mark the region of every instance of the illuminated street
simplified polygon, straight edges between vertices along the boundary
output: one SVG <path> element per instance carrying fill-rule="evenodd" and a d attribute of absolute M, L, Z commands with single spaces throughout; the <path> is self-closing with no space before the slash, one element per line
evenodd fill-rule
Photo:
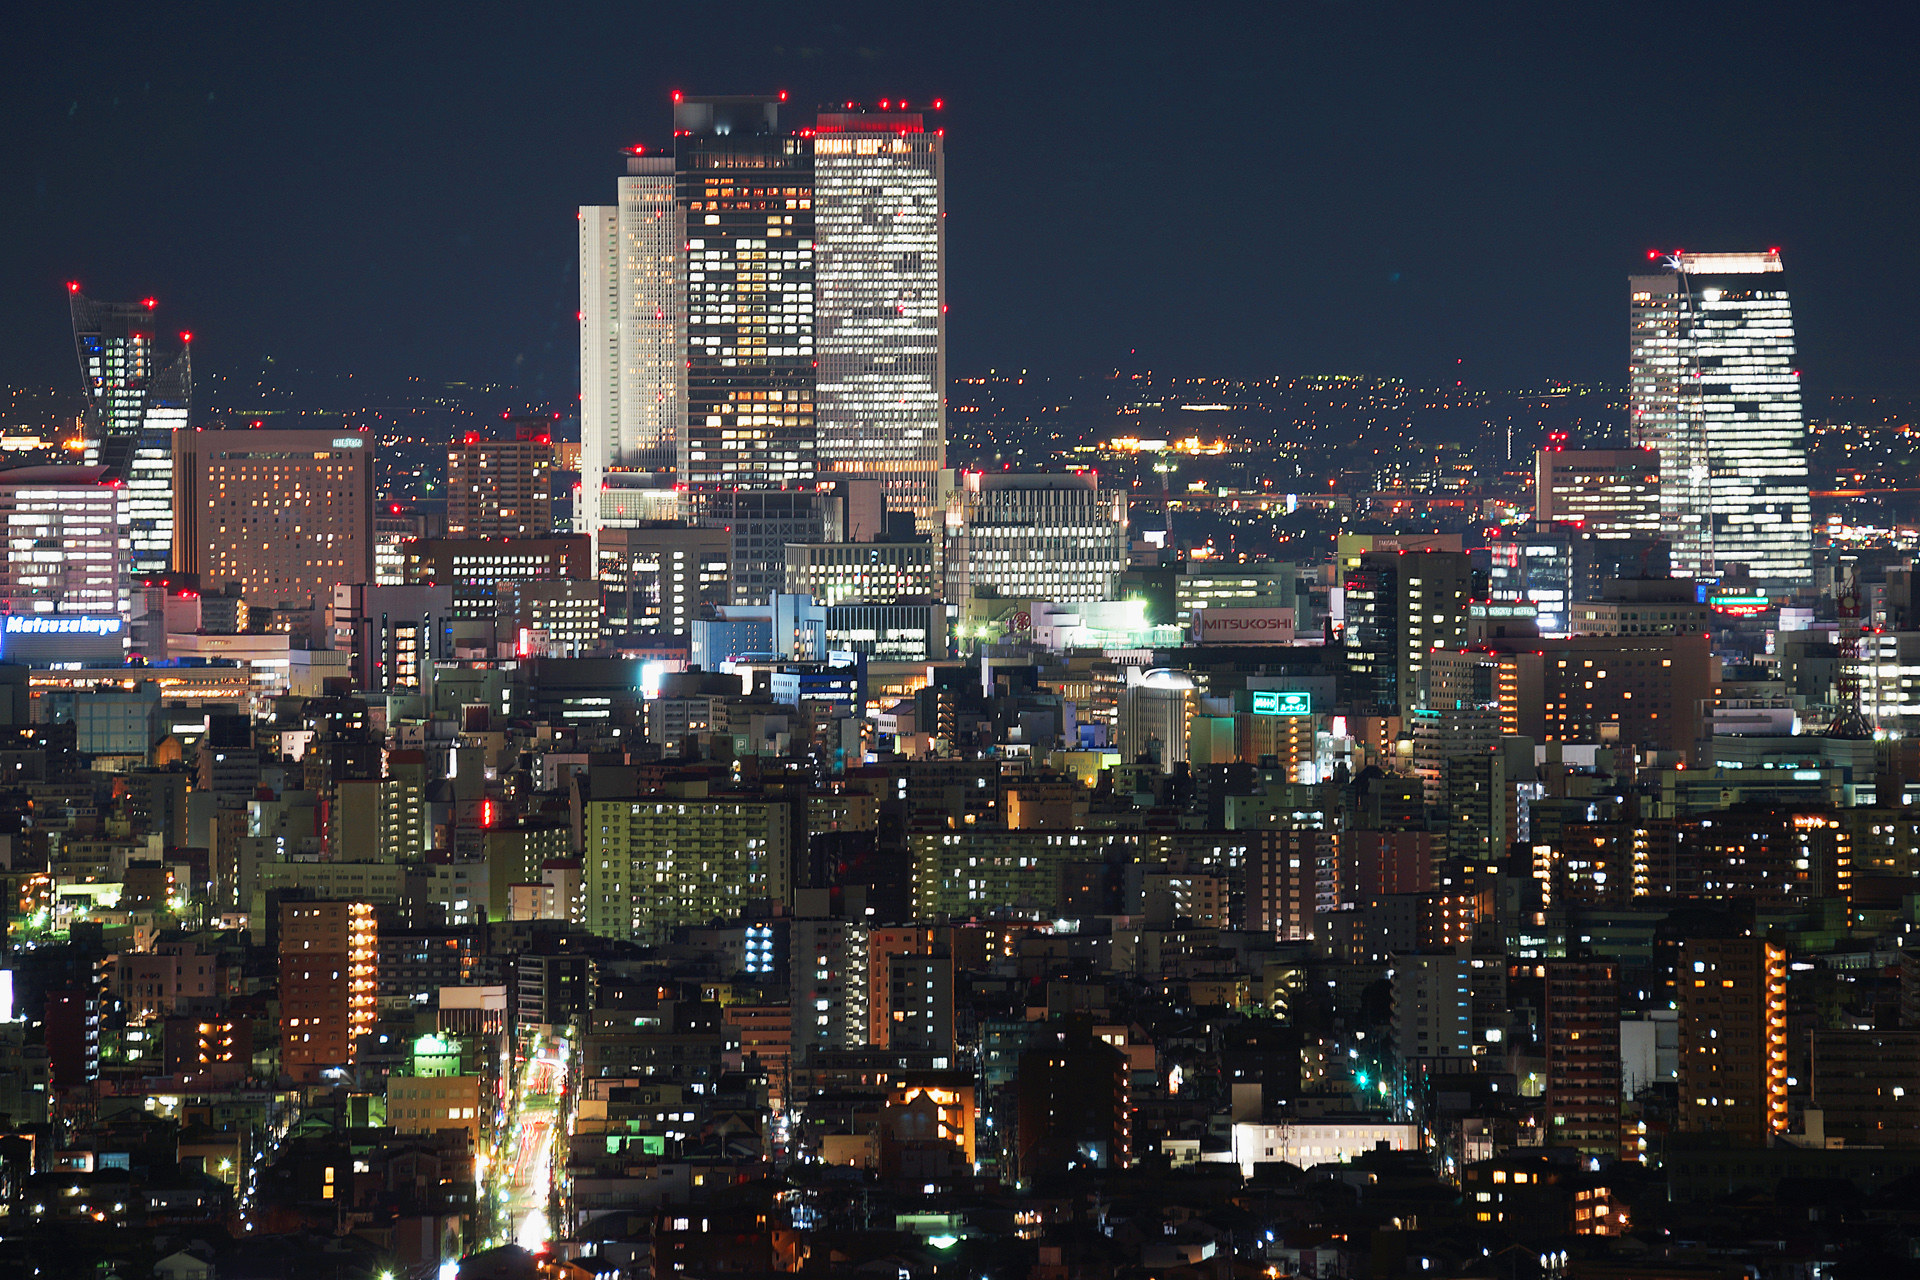
<path fill-rule="evenodd" d="M 502 1208 L 500 1236 L 536 1253 L 552 1238 L 548 1212 L 551 1197 L 556 1131 L 560 1124 L 566 1042 L 546 1043 L 537 1036 L 533 1043 L 533 1056 L 524 1065 L 518 1090 L 510 1108 L 508 1126 L 501 1144 L 504 1174 L 495 1191 Z"/>

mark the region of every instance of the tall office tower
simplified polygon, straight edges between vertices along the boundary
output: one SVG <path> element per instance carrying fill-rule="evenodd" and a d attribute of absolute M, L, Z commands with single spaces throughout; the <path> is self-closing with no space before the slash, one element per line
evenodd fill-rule
<path fill-rule="evenodd" d="M 1408 714 L 1419 699 L 1430 653 L 1437 648 L 1458 649 L 1465 643 L 1472 570 L 1466 554 L 1442 551 L 1371 551 L 1361 554 L 1359 566 L 1348 573 L 1345 585 L 1346 617 L 1344 641 L 1356 701 L 1373 705 L 1383 715 Z"/>
<path fill-rule="evenodd" d="M 1786 951 L 1757 938 L 1682 940 L 1675 983 L 1678 990 L 1680 1130 L 1726 1134 L 1735 1145 L 1760 1147 L 1788 1126 L 1787 1068 Z"/>
<path fill-rule="evenodd" d="M 846 110 L 820 113 L 814 129 L 814 211 L 816 222 L 817 456 L 822 473 L 860 474 L 882 478 L 892 508 L 912 512 L 923 529 L 930 530 L 939 511 L 938 474 L 945 464 L 945 366 L 943 130 L 926 128 L 925 114 L 883 101 L 877 109 L 849 104 Z"/>
<path fill-rule="evenodd" d="M 685 319 L 685 215 L 677 203 L 673 158 L 631 147 L 613 206 L 585 206 L 579 210 L 581 345 L 581 496 L 574 518 L 574 531 L 596 536 L 604 521 L 606 500 L 626 488 L 655 486 L 674 469 L 677 443 L 684 426 L 687 361 Z"/>
<path fill-rule="evenodd" d="M 1128 562 L 1126 491 L 1100 488 L 1094 475 L 1084 473 L 1061 475 L 967 472 L 946 505 L 945 598 L 962 605 L 979 595 L 1044 601 L 1113 600 Z"/>
<path fill-rule="evenodd" d="M 328 606 L 335 585 L 374 582 L 373 477 L 371 441 L 360 432 L 313 430 L 194 430 L 177 433 L 174 452 L 175 569 L 197 574 L 209 592 L 236 582 L 249 602 L 302 609 Z"/>
<path fill-rule="evenodd" d="M 372 1031 L 377 1000 L 377 929 L 372 902 L 323 901 L 285 901 L 279 907 L 279 981 L 282 1067 L 299 1082 L 318 1082 L 325 1067 L 345 1067 L 356 1060 L 358 1038 Z"/>
<path fill-rule="evenodd" d="M 554 453 L 550 432 L 545 425 L 516 424 L 512 438 L 491 438 L 480 432 L 469 432 L 448 447 L 447 535 L 456 538 L 541 538 L 552 533 L 552 476 Z"/>
<path fill-rule="evenodd" d="M 1547 1139 L 1551 1145 L 1577 1148 L 1584 1154 L 1613 1160 L 1620 1155 L 1622 1076 L 1620 1049 L 1619 967 L 1611 962 L 1584 960 L 1554 961 L 1547 966 L 1545 1029 L 1547 1067 L 1545 1091 L 1549 1120 Z"/>
<path fill-rule="evenodd" d="M 1575 525 L 1597 537 L 1611 539 L 1660 536 L 1660 455 L 1652 449 L 1581 449 L 1545 448 L 1535 454 L 1535 521 L 1542 526 L 1558 523 Z"/>
<path fill-rule="evenodd" d="M 1811 524 L 1800 390 L 1789 296 L 1779 285 L 1780 254 L 1774 250 L 1751 253 L 1676 253 L 1665 260 L 1668 274 L 1631 276 L 1630 402 L 1632 442 L 1660 454 L 1662 528 L 1672 547 L 1672 568 L 1676 576 L 1718 578 L 1733 565 L 1745 565 L 1754 580 L 1770 589 L 1791 589 L 1811 582 Z"/>
<path fill-rule="evenodd" d="M 164 352 L 154 324 L 155 299 L 128 304 L 99 303 L 87 298 L 71 282 L 68 287 L 72 324 L 85 395 L 86 463 L 106 466 L 111 477 L 127 486 L 121 516 L 128 530 L 127 567 L 132 575 L 167 571 L 173 545 L 172 458 L 173 433 L 186 425 L 191 401 L 190 334 L 181 333 L 179 349 Z"/>
<path fill-rule="evenodd" d="M 813 141 L 780 129 L 778 97 L 676 97 L 674 176 L 686 233 L 686 409 L 677 462 L 680 481 L 694 487 L 778 486 L 808 483 L 816 472 Z"/>

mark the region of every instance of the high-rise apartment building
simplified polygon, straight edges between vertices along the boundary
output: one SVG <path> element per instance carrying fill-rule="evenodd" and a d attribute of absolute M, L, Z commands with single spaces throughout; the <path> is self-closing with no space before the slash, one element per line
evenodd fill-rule
<path fill-rule="evenodd" d="M 317 1082 L 325 1068 L 348 1066 L 356 1060 L 358 1038 L 372 1031 L 376 1009 L 378 940 L 373 903 L 361 901 L 282 901 L 279 914 L 279 981 L 282 1069 L 300 1082 Z"/>
<path fill-rule="evenodd" d="M 1676 977 L 1679 1023 L 1679 1126 L 1682 1131 L 1721 1133 L 1736 1145 L 1762 1147 L 1788 1126 L 1787 957 L 1785 950 L 1762 939 L 1686 939 L 1681 943 Z"/>
<path fill-rule="evenodd" d="M 1811 1033 L 1811 1104 L 1821 1110 L 1828 1140 L 1840 1139 L 1849 1147 L 1920 1148 L 1920 1030 L 1816 1028 Z"/>
<path fill-rule="evenodd" d="M 109 476 L 126 487 L 121 514 L 127 534 L 127 568 L 132 575 L 168 570 L 174 542 L 173 434 L 187 425 L 191 401 L 190 334 L 181 333 L 177 349 L 162 343 L 155 324 L 155 299 L 126 304 L 99 303 L 84 296 L 76 284 L 68 284 L 70 311 L 86 401 L 85 421 L 86 463 L 106 466 Z"/>
<path fill-rule="evenodd" d="M 1799 375 L 1789 294 L 1780 286 L 1781 260 L 1778 250 L 1749 253 L 1676 253 L 1665 259 L 1666 274 L 1631 276 L 1630 429 L 1634 445 L 1655 450 L 1660 456 L 1662 531 L 1671 544 L 1673 570 L 1678 576 L 1715 578 L 1742 564 L 1756 582 L 1774 590 L 1790 589 L 1811 582 L 1811 525 Z"/>
<path fill-rule="evenodd" d="M 1568 960 L 1548 964 L 1544 1032 L 1547 1066 L 1545 1092 L 1548 1114 L 1547 1141 L 1553 1145 L 1578 1148 L 1584 1154 L 1612 1160 L 1619 1158 L 1621 1129 L 1620 993 L 1618 964 L 1606 961 Z"/>
<path fill-rule="evenodd" d="M 1554 447 L 1535 452 L 1535 521 L 1540 524 L 1573 524 L 1600 538 L 1657 537 L 1660 531 L 1660 456 L 1654 449 L 1570 449 Z"/>
<path fill-rule="evenodd" d="M 335 585 L 374 582 L 372 439 L 360 431 L 197 429 L 176 433 L 174 453 L 175 569 L 197 574 L 208 591 L 236 583 L 249 602 L 297 609 L 328 605 Z"/>
<path fill-rule="evenodd" d="M 887 101 L 877 107 L 853 105 L 819 114 L 813 130 L 817 356 L 817 454 L 820 472 L 874 476 L 884 481 L 890 507 L 913 513 L 923 528 L 931 528 L 941 502 L 938 474 L 945 465 L 944 130 L 927 128 L 927 114 Z"/>
<path fill-rule="evenodd" d="M 1471 959 L 1463 954 L 1402 954 L 1391 959 L 1393 1050 L 1412 1069 L 1423 1065 L 1440 1071 L 1466 1069 L 1455 1064 L 1470 1060 L 1477 1052 L 1472 1038 Z"/>
<path fill-rule="evenodd" d="M 1316 934 L 1316 912 L 1338 900 L 1339 834 L 1328 829 L 1324 818 L 1316 820 L 1304 815 L 1298 820 L 1277 819 L 1272 826 L 1249 832 L 1249 853 L 1243 872 L 1245 882 L 1243 897 L 1246 926 L 1251 931 L 1268 932 L 1285 941 L 1311 940 Z"/>
<path fill-rule="evenodd" d="M 870 978 L 869 926 L 865 921 L 835 918 L 799 918 L 790 925 L 791 998 L 789 1041 L 792 1060 L 803 1065 L 815 1050 L 855 1049 L 870 1042 Z"/>
<path fill-rule="evenodd" d="M 934 930 L 923 926 L 873 927 L 867 934 L 867 971 L 869 1028 L 866 1043 L 885 1048 L 892 1043 L 893 1007 L 890 1000 L 892 963 L 896 956 L 931 954 L 935 947 Z"/>
<path fill-rule="evenodd" d="M 552 502 L 551 483 L 554 453 L 550 431 L 544 423 L 516 423 L 512 438 L 492 438 L 481 432 L 468 432 L 448 448 L 447 535 L 452 538 L 539 538 L 552 532 Z"/>
<path fill-rule="evenodd" d="M 886 981 L 889 1024 L 885 1044 L 892 1049 L 933 1053 L 938 1061 L 950 1062 L 955 1051 L 954 960 L 949 952 L 940 948 L 931 953 L 898 953 L 889 955 Z"/>
<path fill-rule="evenodd" d="M 586 818 L 585 857 L 586 926 L 594 933 L 651 944 L 668 941 L 674 928 L 736 916 L 755 901 L 785 902 L 790 889 L 792 850 L 791 814 L 787 803 L 746 797 L 691 795 L 590 801 Z"/>

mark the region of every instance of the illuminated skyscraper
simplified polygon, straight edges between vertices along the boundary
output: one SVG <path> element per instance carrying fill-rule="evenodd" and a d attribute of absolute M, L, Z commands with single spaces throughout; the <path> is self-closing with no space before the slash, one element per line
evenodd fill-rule
<path fill-rule="evenodd" d="M 627 487 L 656 485 L 674 469 L 677 444 L 684 427 L 687 356 L 685 325 L 685 221 L 675 198 L 674 159 L 636 147 L 629 149 L 626 174 L 619 179 L 617 205 L 580 208 L 582 496 L 575 514 L 575 531 L 594 535 L 609 518 L 608 504 Z"/>
<path fill-rule="evenodd" d="M 945 461 L 944 172 L 942 130 L 926 128 L 924 113 L 885 101 L 876 109 L 849 104 L 845 111 L 821 113 L 814 131 L 814 210 L 816 219 L 817 451 L 820 471 L 882 477 L 891 508 L 913 511 L 923 528 L 930 528 L 942 498 L 935 479 Z"/>
<path fill-rule="evenodd" d="M 89 299 L 71 282 L 68 288 L 73 331 L 85 392 L 86 463 L 106 466 L 109 477 L 126 485 L 120 515 L 128 533 L 127 568 L 134 575 L 168 570 L 173 538 L 172 434 L 187 424 L 191 401 L 190 336 L 182 333 L 178 350 L 163 351 L 154 324 L 155 299 L 126 304 L 102 303 Z"/>
<path fill-rule="evenodd" d="M 811 140 L 780 129 L 777 97 L 675 97 L 675 169 L 678 197 L 686 221 L 686 423 L 679 453 L 679 480 L 695 488 L 780 486 L 811 483 L 815 472 L 814 153 Z"/>
<path fill-rule="evenodd" d="M 672 154 L 630 148 L 617 205 L 581 208 L 582 494 L 575 527 L 583 533 L 696 515 L 697 499 L 674 506 L 671 483 L 698 492 L 810 488 L 817 479 L 856 474 L 881 480 L 893 504 L 931 526 L 944 510 L 944 198 L 941 130 L 927 130 L 924 114 L 892 102 L 821 113 L 811 127 L 791 128 L 780 121 L 784 96 L 691 97 L 675 94 Z"/>
<path fill-rule="evenodd" d="M 1660 453 L 1662 533 L 1671 542 L 1674 575 L 1718 578 L 1731 565 L 1745 565 L 1756 582 L 1779 591 L 1810 583 L 1811 523 L 1799 382 L 1789 295 L 1777 285 L 1782 266 L 1778 250 L 1750 253 L 1676 253 L 1664 260 L 1670 273 L 1631 277 L 1630 401 L 1632 443 Z"/>

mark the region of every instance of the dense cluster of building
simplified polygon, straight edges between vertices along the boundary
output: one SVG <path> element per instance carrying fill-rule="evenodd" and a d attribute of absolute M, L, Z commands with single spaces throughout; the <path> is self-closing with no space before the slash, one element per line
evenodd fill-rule
<path fill-rule="evenodd" d="M 0 874 L 7 925 L 0 1046 L 0 1269 L 194 1277 L 816 1274 L 933 1278 L 1810 1275 L 1914 1248 L 1920 1153 L 1920 818 L 1920 638 L 1911 561 L 1815 548 L 1779 254 L 1681 256 L 1633 284 L 1633 448 L 1543 448 L 1523 518 L 1452 531 L 1380 522 L 1282 563 L 1191 554 L 1094 474 L 945 469 L 941 134 L 904 103 L 835 109 L 783 128 L 780 99 L 676 99 L 671 149 L 632 148 L 616 206 L 582 209 L 583 480 L 570 505 L 550 420 L 523 418 L 448 443 L 445 510 L 383 500 L 371 433 L 189 420 L 184 356 L 157 357 L 150 307 L 73 306 L 90 403 L 86 465 L 0 470 Z"/>

